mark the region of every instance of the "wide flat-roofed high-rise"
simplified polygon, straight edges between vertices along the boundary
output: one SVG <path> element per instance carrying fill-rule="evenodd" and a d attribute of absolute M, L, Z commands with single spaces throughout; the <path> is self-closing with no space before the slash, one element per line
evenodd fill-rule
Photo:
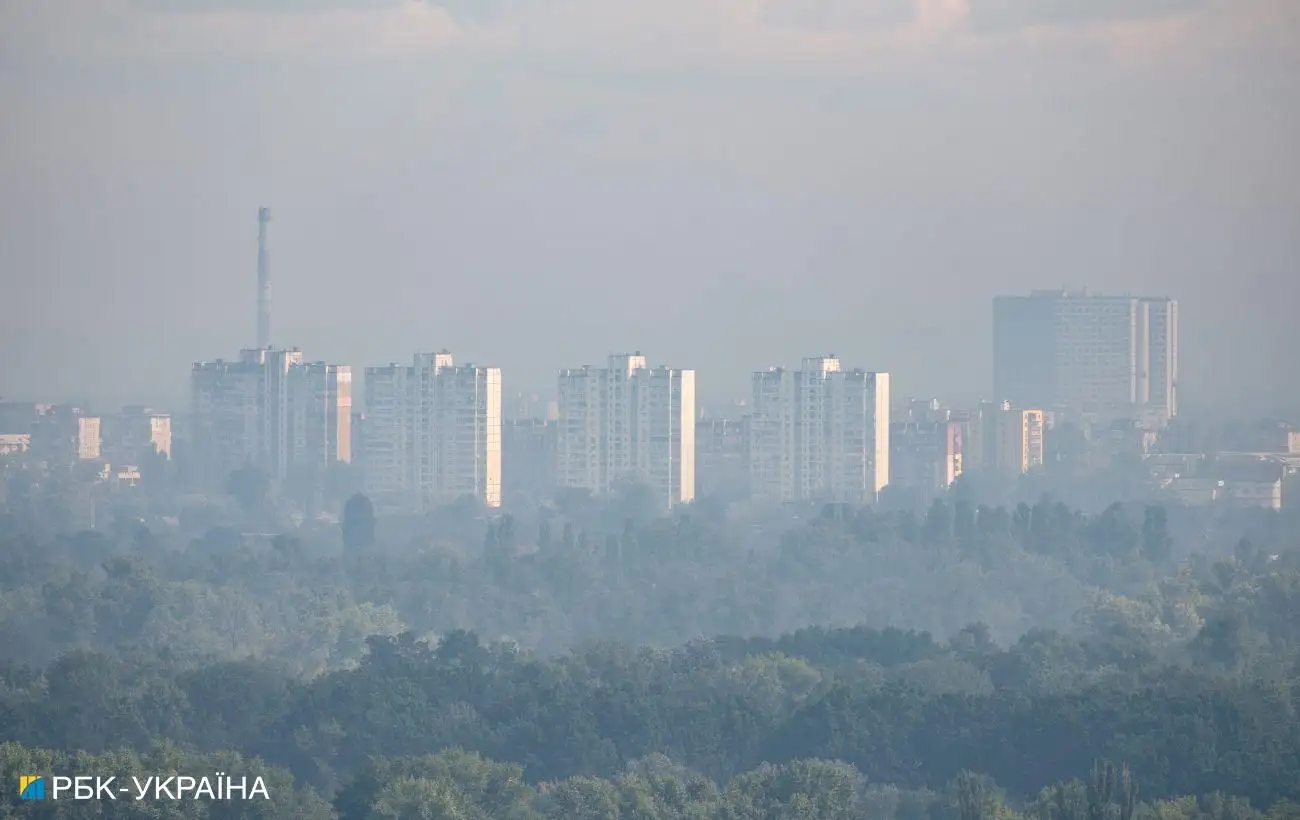
<path fill-rule="evenodd" d="M 1037 407 L 1094 413 L 1111 418 L 1140 418 L 1162 423 L 1177 414 L 1178 328 L 1177 301 L 1168 298 L 1094 295 L 1087 292 L 1036 291 L 1027 296 L 1002 296 L 994 299 L 994 387 L 997 400 L 1008 400 L 1016 407 Z"/>

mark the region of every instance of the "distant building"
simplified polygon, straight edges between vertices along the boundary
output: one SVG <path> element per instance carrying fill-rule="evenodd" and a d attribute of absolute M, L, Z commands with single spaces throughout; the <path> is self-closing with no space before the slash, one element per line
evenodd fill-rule
<path fill-rule="evenodd" d="M 19 402 L 5 401 L 0 403 L 0 434 L 30 435 L 34 426 L 42 415 L 50 409 L 50 405 L 25 402 Z"/>
<path fill-rule="evenodd" d="M 244 467 L 260 467 L 274 474 L 276 460 L 272 454 L 281 436 L 273 436 L 267 421 L 282 418 L 284 373 L 273 376 L 268 371 L 277 366 L 287 369 L 289 363 L 302 360 L 300 351 L 278 351 L 279 355 L 267 356 L 274 351 L 245 349 L 236 361 L 220 360 L 194 363 L 191 375 L 191 410 L 186 431 L 186 454 L 201 485 L 207 489 L 221 488 L 231 473 Z"/>
<path fill-rule="evenodd" d="M 502 447 L 502 483 L 504 497 L 523 497 L 533 500 L 551 497 L 555 487 L 558 429 L 557 421 L 539 418 L 518 418 L 503 422 Z"/>
<path fill-rule="evenodd" d="M 1268 420 L 1260 420 L 1252 423 L 1228 425 L 1222 432 L 1217 449 L 1227 452 L 1258 453 L 1276 453 L 1281 454 L 1300 453 L 1300 433 L 1288 421 Z"/>
<path fill-rule="evenodd" d="M 30 434 L 22 434 L 0 433 L 0 456 L 26 453 L 30 446 Z"/>
<path fill-rule="evenodd" d="M 1104 422 L 1119 418 L 1135 418 L 1154 425 L 1163 425 L 1177 414 L 1178 348 L 1178 303 L 1172 299 L 1096 295 L 1058 291 L 1037 291 L 1028 296 L 1005 296 L 994 299 L 994 394 L 1020 407 L 1062 408 L 1099 415 Z"/>
<path fill-rule="evenodd" d="M 954 414 L 952 424 L 958 428 L 963 444 L 963 470 L 969 472 L 999 473 L 1009 476 L 1019 475 L 1044 465 L 1046 453 L 1045 440 L 1047 425 L 1047 415 L 1042 409 L 1018 409 L 1008 401 L 998 402 L 982 402 L 976 411 Z"/>
<path fill-rule="evenodd" d="M 364 384 L 366 413 L 364 431 L 364 458 L 361 462 L 364 491 L 377 503 L 399 506 L 414 506 L 416 497 L 414 468 L 415 456 L 415 400 L 413 395 L 414 367 L 392 363 L 384 366 L 366 368 Z"/>
<path fill-rule="evenodd" d="M 102 454 L 101 419 L 74 405 L 37 405 L 38 411 L 29 433 L 29 455 L 33 460 L 45 463 L 52 467 L 67 467 L 79 461 L 92 461 L 100 459 Z"/>
<path fill-rule="evenodd" d="M 889 420 L 889 374 L 858 370 L 844 371 L 834 355 L 805 358 L 799 371 L 777 367 L 754 373 L 749 438 L 750 487 L 754 497 L 774 501 L 822 501 L 834 503 L 873 503 L 890 479 Z"/>
<path fill-rule="evenodd" d="M 949 421 L 952 415 L 952 411 L 942 405 L 938 399 L 919 399 L 913 398 L 907 400 L 901 407 L 901 413 L 896 417 L 891 417 L 891 421 L 898 422 L 931 423 Z"/>
<path fill-rule="evenodd" d="M 1284 481 L 1288 474 L 1288 467 L 1280 461 L 1268 458 L 1221 458 L 1213 462 L 1202 461 L 1192 475 L 1178 474 L 1161 482 L 1162 492 L 1187 505 L 1204 505 L 1219 502 L 1234 506 L 1278 510 L 1283 508 L 1284 497 L 1283 493 Z"/>
<path fill-rule="evenodd" d="M 501 369 L 471 365 L 456 366 L 449 351 L 416 355 L 412 365 L 390 365 L 366 368 L 366 453 L 363 469 L 365 491 L 376 500 L 389 506 L 424 509 L 470 495 L 491 508 L 501 505 L 502 460 Z"/>
<path fill-rule="evenodd" d="M 301 350 L 245 349 L 237 361 L 197 362 L 191 373 L 191 416 L 186 438 L 187 456 L 194 461 L 195 472 L 206 487 L 220 487 L 231 472 L 247 466 L 266 470 L 273 478 L 282 480 L 297 470 L 326 470 L 333 462 L 345 462 L 351 459 L 351 371 L 348 366 L 304 362 Z"/>
<path fill-rule="evenodd" d="M 139 465 L 143 456 L 155 452 L 167 458 L 171 458 L 173 443 L 172 419 L 170 414 L 156 412 L 146 406 L 127 406 L 118 413 L 103 416 L 103 455 L 112 465 Z"/>
<path fill-rule="evenodd" d="M 996 468 L 1005 474 L 1012 475 L 1024 474 L 1044 464 L 1044 442 L 1045 420 L 1043 411 L 1035 409 L 1020 410 L 1004 406 L 998 415 L 998 442 Z"/>
<path fill-rule="evenodd" d="M 351 420 L 352 454 L 352 463 L 359 466 L 364 464 L 367 458 L 366 435 L 369 425 L 368 416 L 364 413 L 353 410 Z"/>
<path fill-rule="evenodd" d="M 560 371 L 558 382 L 557 486 L 564 488 L 583 488 L 599 495 L 611 493 L 622 481 L 647 485 L 664 508 L 693 500 L 696 488 L 695 461 L 696 371 L 649 366 L 641 353 L 610 355 L 605 368 L 585 367 Z"/>
<path fill-rule="evenodd" d="M 946 420 L 940 421 L 923 420 L 894 422 L 890 428 L 890 487 L 933 490 L 947 488 L 962 474 L 963 468 L 965 426 L 959 421 Z"/>
<path fill-rule="evenodd" d="M 743 497 L 749 495 L 749 417 L 741 419 L 717 418 L 700 418 L 696 424 L 696 462 L 697 494 L 702 495 L 718 494 L 733 497 Z"/>
<path fill-rule="evenodd" d="M 476 497 L 489 507 L 499 507 L 501 503 L 502 460 L 501 372 L 499 368 L 484 368 L 470 364 L 445 368 L 439 374 L 431 453 L 436 454 L 434 483 L 425 496 L 426 502 L 448 502 L 464 496 Z"/>
<path fill-rule="evenodd" d="M 287 464 L 323 473 L 337 462 L 351 462 L 353 457 L 352 424 L 352 375 L 350 366 L 316 362 L 297 364 L 289 368 L 287 398 L 289 440 Z"/>

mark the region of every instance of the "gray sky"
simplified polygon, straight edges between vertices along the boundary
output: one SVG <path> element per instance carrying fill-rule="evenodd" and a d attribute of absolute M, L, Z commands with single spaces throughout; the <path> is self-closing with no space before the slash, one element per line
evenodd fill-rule
<path fill-rule="evenodd" d="M 274 341 L 355 366 L 407 360 L 416 349 L 451 348 L 459 360 L 502 365 L 508 391 L 550 389 L 555 368 L 599 362 L 610 350 L 641 348 L 654 362 L 696 368 L 706 399 L 745 394 L 750 370 L 833 350 L 849 365 L 892 371 L 902 393 L 977 394 L 990 386 L 990 297 L 1060 284 L 1173 295 L 1181 300 L 1185 402 L 1225 405 L 1250 392 L 1268 409 L 1300 407 L 1300 161 L 1300 2 L 1292 0 L 101 0 L 0 0 L 0 396 L 183 403 L 192 360 L 232 356 L 254 338 L 256 207 L 273 207 Z"/>

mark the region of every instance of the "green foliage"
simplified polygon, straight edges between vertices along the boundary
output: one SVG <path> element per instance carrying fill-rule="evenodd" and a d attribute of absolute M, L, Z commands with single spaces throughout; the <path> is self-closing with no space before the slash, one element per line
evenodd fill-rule
<path fill-rule="evenodd" d="M 359 549 L 372 546 L 375 542 L 376 526 L 376 518 L 373 505 L 367 495 L 355 494 L 348 499 L 344 506 L 341 525 L 344 546 L 349 549 Z"/>
<path fill-rule="evenodd" d="M 0 519 L 0 736 L 25 745 L 4 747 L 9 756 L 56 748 L 60 766 L 219 765 L 262 766 L 283 780 L 294 805 L 259 816 L 368 818 L 1039 818 L 1103 820 L 1294 817 L 1300 796 L 1300 560 L 1292 522 L 1273 514 L 1189 520 L 1187 511 L 1111 506 L 1091 516 L 1047 500 L 1003 510 L 957 498 L 934 504 L 924 515 L 836 507 L 800 520 L 770 509 L 734 518 L 702 508 L 658 518 L 632 486 L 605 503 L 575 493 L 546 513 L 492 515 L 469 500 L 417 520 L 385 519 L 381 534 L 366 497 L 351 498 L 339 526 L 310 524 L 271 538 L 247 533 L 244 520 L 269 521 L 268 493 L 255 475 L 241 476 L 242 518 L 192 505 L 188 533 L 123 511 L 104 531 L 57 534 L 29 526 L 32 507 Z M 43 489 L 19 480 L 15 495 L 29 506 Z M 176 816 L 219 816 L 226 809 L 180 806 Z"/>
<path fill-rule="evenodd" d="M 358 779 L 337 793 L 332 805 L 314 790 L 296 783 L 287 772 L 231 753 L 198 754 L 162 743 L 141 754 L 116 749 L 97 755 L 59 753 L 0 742 L 0 776 L 14 784 L 20 774 L 112 776 L 134 789 L 137 779 L 183 775 L 199 778 L 222 772 L 237 778 L 260 778 L 269 800 L 138 798 L 133 791 L 114 800 L 57 801 L 32 802 L 0 801 L 0 820 L 12 818 L 157 818 L 161 820 L 676 820 L 1214 820 L 1293 820 L 1300 815 L 1296 803 L 1280 802 L 1261 812 L 1242 799 L 1217 793 L 1140 803 L 1134 788 L 1120 789 L 1125 770 L 1098 761 L 1087 786 L 1074 779 L 1051 785 L 1033 799 L 1012 803 L 989 778 L 964 771 L 943 792 L 903 791 L 867 785 L 852 766 L 813 760 L 761 766 L 720 786 L 662 758 L 636 762 L 612 778 L 576 777 L 531 787 L 520 782 L 516 770 L 456 751 L 430 757 L 377 759 Z M 1107 803 L 1096 789 L 1114 784 L 1116 799 Z M 1117 776 L 1113 784 L 1097 780 Z"/>

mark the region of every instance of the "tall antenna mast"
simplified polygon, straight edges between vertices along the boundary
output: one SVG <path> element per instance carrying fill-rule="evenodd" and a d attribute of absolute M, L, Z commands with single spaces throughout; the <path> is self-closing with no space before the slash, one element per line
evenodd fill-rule
<path fill-rule="evenodd" d="M 270 208 L 261 206 L 258 213 L 258 294 L 257 339 L 258 348 L 264 350 L 270 346 L 271 314 L 270 295 L 270 277 L 267 239 L 268 227 L 271 217 Z"/>

